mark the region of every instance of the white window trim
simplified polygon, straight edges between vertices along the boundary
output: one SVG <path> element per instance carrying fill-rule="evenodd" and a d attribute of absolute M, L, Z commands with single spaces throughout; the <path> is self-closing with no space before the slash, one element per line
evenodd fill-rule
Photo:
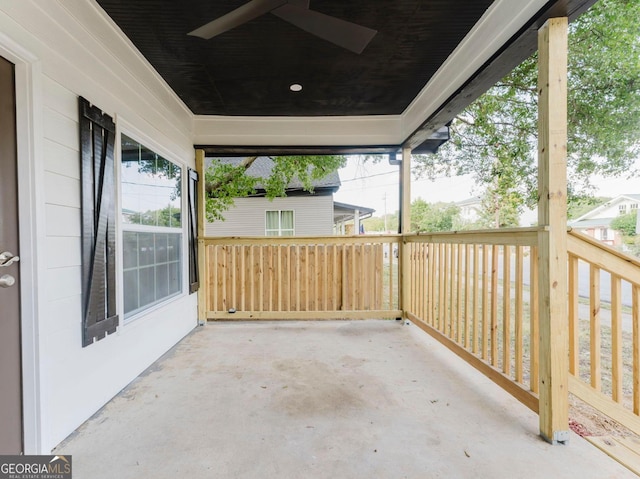
<path fill-rule="evenodd" d="M 282 212 L 291 212 L 293 216 L 293 221 L 292 236 L 295 236 L 295 229 L 296 231 L 295 224 L 296 214 L 294 209 L 271 209 L 265 210 L 264 219 L 264 232 L 265 236 L 268 236 L 268 231 L 276 231 L 272 229 L 271 230 L 267 228 L 267 212 L 278 212 L 278 223 L 279 221 L 278 230 L 278 236 L 282 236 L 282 224 L 281 220 L 282 216 L 281 217 Z M 289 231 L 289 229 L 286 230 Z"/>
<path fill-rule="evenodd" d="M 116 267 L 117 310 L 120 317 L 120 326 L 132 325 L 167 305 L 188 295 L 188 248 L 186 244 L 188 232 L 187 223 L 183 218 L 181 222 L 181 228 L 155 227 L 153 232 L 159 232 L 181 233 L 181 291 L 130 315 L 125 318 L 124 307 L 124 264 L 123 235 L 124 231 L 149 231 L 145 226 L 126 224 L 122 221 L 122 184 L 122 163 L 121 138 L 123 134 L 133 139 L 182 169 L 181 180 L 181 192 L 187 191 L 187 169 L 189 165 L 175 154 L 160 144 L 154 139 L 137 128 L 121 116 L 116 114 L 115 118 L 116 128 L 115 154 L 116 172 L 115 198 L 116 204 L 116 237 L 118 248 Z M 186 195 L 181 193 L 181 209 L 184 216 L 188 207 Z M 115 334 L 123 334 L 127 329 L 121 326 Z"/>

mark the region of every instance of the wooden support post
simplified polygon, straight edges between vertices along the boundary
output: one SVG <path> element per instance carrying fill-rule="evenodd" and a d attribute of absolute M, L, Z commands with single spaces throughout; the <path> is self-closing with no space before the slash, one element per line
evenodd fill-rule
<path fill-rule="evenodd" d="M 405 241 L 405 237 L 410 231 L 410 200 L 411 196 L 410 185 L 411 157 L 411 148 L 403 148 L 400 181 L 400 192 L 401 196 L 400 213 L 400 234 L 403 235 L 399 253 L 400 253 L 399 271 L 400 285 L 400 305 L 399 309 L 403 311 L 403 318 L 407 318 L 407 312 L 410 305 L 410 286 L 412 278 L 410 276 L 410 261 L 409 246 Z"/>
<path fill-rule="evenodd" d="M 204 240 L 205 236 L 206 212 L 205 165 L 205 154 L 204 150 L 197 149 L 196 152 L 196 170 L 198 174 L 197 201 L 197 220 L 198 250 L 198 268 L 200 276 L 200 283 L 198 293 L 198 320 L 200 325 L 206 324 L 207 318 L 207 307 L 210 290 L 213 286 L 209 281 L 209 273 L 207 270 L 205 244 Z"/>
<path fill-rule="evenodd" d="M 539 61 L 538 92 L 539 96 L 538 183 L 538 221 L 541 228 L 539 235 L 539 336 L 539 407 L 540 435 L 551 444 L 567 443 L 569 439 L 568 416 L 568 335 L 567 278 L 566 191 L 567 122 L 567 18 L 551 18 L 540 28 L 538 35 Z"/>

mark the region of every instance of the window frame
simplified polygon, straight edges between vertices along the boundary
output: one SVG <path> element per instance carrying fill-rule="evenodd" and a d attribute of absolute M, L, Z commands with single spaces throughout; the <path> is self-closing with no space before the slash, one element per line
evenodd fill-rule
<path fill-rule="evenodd" d="M 165 148 L 152 138 L 142 132 L 129 123 L 118 118 L 116 134 L 116 219 L 117 242 L 119 249 L 117 271 L 118 309 L 121 313 L 121 324 L 125 326 L 149 315 L 153 312 L 188 295 L 188 276 L 187 213 L 188 208 L 186 194 L 188 185 L 187 180 L 189 165 L 175 154 Z M 180 199 L 181 219 L 179 228 L 135 224 L 131 224 L 123 222 L 122 181 L 122 138 L 124 134 L 164 159 L 171 162 L 180 169 L 180 184 L 181 192 Z M 125 312 L 124 289 L 124 235 L 126 231 L 161 233 L 171 233 L 180 235 L 179 243 L 180 247 L 179 257 L 180 291 L 128 313 Z"/>
<path fill-rule="evenodd" d="M 295 218 L 296 218 L 294 209 L 274 209 L 272 210 L 265 210 L 264 219 L 264 236 L 274 236 L 278 237 L 285 236 L 295 236 L 296 232 L 295 223 Z M 277 230 L 267 228 L 267 217 L 270 212 L 278 212 L 278 224 L 277 235 L 269 235 L 268 232 L 272 232 Z M 289 229 L 288 227 L 285 231 L 290 231 L 293 233 L 290 235 L 283 235 L 282 220 L 282 212 L 291 212 L 293 219 L 292 218 L 293 227 Z"/>

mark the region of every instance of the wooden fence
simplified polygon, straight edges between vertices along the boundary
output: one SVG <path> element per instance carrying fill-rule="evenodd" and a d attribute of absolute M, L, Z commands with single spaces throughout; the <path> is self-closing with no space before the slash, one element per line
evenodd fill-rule
<path fill-rule="evenodd" d="M 395 253 L 399 245 L 399 236 L 364 236 L 344 237 L 325 237 L 208 238 L 204 239 L 206 269 L 205 286 L 207 292 L 205 310 L 208 319 L 322 319 L 400 317 L 401 313 L 398 304 L 398 267 Z"/>
<path fill-rule="evenodd" d="M 492 379 L 534 411 L 538 412 L 538 369 L 537 234 L 537 228 L 411 235 L 406 237 L 410 268 L 409 276 L 403 284 L 410 289 L 407 313 L 410 319 L 439 341 Z"/>
<path fill-rule="evenodd" d="M 570 361 L 569 390 L 581 399 L 638 434 L 640 430 L 640 262 L 582 234 L 570 232 L 568 238 L 569 266 L 569 317 Z"/>

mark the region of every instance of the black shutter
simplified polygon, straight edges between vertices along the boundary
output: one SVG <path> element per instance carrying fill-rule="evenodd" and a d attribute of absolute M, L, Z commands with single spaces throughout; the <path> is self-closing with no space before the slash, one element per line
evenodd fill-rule
<path fill-rule="evenodd" d="M 115 208 L 114 159 L 115 125 L 112 118 L 93 106 L 85 98 L 79 98 L 80 146 L 82 181 L 82 291 L 83 314 L 82 337 L 84 347 L 116 331 L 118 324 L 118 317 L 116 313 L 115 248 Z"/>
<path fill-rule="evenodd" d="M 189 256 L 189 281 L 190 285 L 189 290 L 191 294 L 198 291 L 199 287 L 198 256 L 197 230 L 198 226 L 198 216 L 197 212 L 198 206 L 197 190 L 198 180 L 198 173 L 194 170 L 188 168 L 188 204 L 189 226 L 188 238 Z"/>

